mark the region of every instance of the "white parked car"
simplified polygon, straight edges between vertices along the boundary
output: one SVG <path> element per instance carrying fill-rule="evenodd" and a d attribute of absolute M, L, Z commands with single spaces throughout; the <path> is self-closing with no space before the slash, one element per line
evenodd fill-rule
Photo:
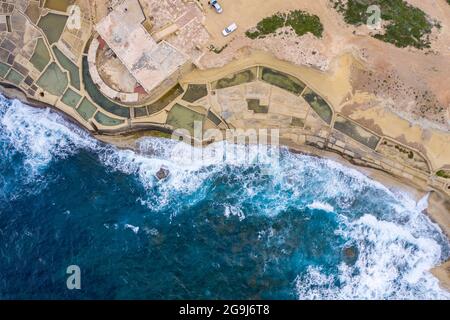
<path fill-rule="evenodd" d="M 217 0 L 212 0 L 209 2 L 211 6 L 215 9 L 217 13 L 221 14 L 223 10 L 222 8 L 218 2 Z"/>
<path fill-rule="evenodd" d="M 227 36 L 233 32 L 237 29 L 237 27 L 236 23 L 232 23 L 231 25 L 225 28 L 222 32 L 224 36 Z"/>

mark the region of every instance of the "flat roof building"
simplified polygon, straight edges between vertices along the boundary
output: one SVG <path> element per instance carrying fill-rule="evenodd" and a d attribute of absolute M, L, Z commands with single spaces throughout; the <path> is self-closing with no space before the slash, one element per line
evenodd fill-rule
<path fill-rule="evenodd" d="M 98 23 L 95 28 L 101 37 L 113 51 L 140 85 L 141 85 L 149 95 L 152 91 L 185 65 L 190 63 L 190 58 L 182 52 L 170 44 L 164 41 L 157 43 L 145 29 L 142 24 L 146 19 L 138 0 L 125 0 L 122 4 L 118 5 L 112 12 Z"/>

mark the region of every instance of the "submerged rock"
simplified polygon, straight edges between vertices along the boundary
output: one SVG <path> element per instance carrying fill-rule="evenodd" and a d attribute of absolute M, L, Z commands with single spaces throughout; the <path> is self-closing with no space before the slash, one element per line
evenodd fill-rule
<path fill-rule="evenodd" d="M 358 248 L 355 246 L 348 246 L 344 248 L 342 252 L 343 254 L 343 259 L 347 265 L 352 265 L 355 263 L 356 263 L 358 256 Z"/>
<path fill-rule="evenodd" d="M 163 180 L 167 178 L 170 174 L 170 172 L 167 168 L 163 167 L 161 167 L 157 173 L 156 171 L 156 176 L 158 180 Z"/>

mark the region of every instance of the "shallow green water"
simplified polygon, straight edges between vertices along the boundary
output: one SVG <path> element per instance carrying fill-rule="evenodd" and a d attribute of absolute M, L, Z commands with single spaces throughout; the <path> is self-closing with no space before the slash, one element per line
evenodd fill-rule
<path fill-rule="evenodd" d="M 345 117 L 338 116 L 334 125 L 335 129 L 340 131 L 349 136 L 355 140 L 363 144 L 372 149 L 376 148 L 381 138 L 373 134 L 349 120 L 344 118 Z"/>
<path fill-rule="evenodd" d="M 84 87 L 94 102 L 100 106 L 105 110 L 115 115 L 126 118 L 130 118 L 130 110 L 129 108 L 115 103 L 103 95 L 97 87 L 90 76 L 88 62 L 86 57 L 83 57 L 83 79 Z"/>
<path fill-rule="evenodd" d="M 208 111 L 207 118 L 213 122 L 216 126 L 220 125 L 222 122 L 222 120 L 212 112 L 210 111 Z"/>
<path fill-rule="evenodd" d="M 41 18 L 38 23 L 38 27 L 42 29 L 46 36 L 50 44 L 52 44 L 58 41 L 65 27 L 68 17 L 64 15 L 61 15 L 53 13 L 49 13 Z"/>
<path fill-rule="evenodd" d="M 189 84 L 187 90 L 182 99 L 185 101 L 192 103 L 204 97 L 208 94 L 207 86 L 204 84 L 199 85 L 197 84 Z"/>
<path fill-rule="evenodd" d="M 43 39 L 39 38 L 36 45 L 35 50 L 32 57 L 31 57 L 30 61 L 37 70 L 42 71 L 43 71 L 45 67 L 46 67 L 50 60 L 50 55 L 48 50 Z"/>
<path fill-rule="evenodd" d="M 248 69 L 231 75 L 218 80 L 218 81 L 212 83 L 212 88 L 215 89 L 222 89 L 235 86 L 242 84 L 251 82 L 256 80 L 257 76 L 257 69 L 256 67 L 254 68 Z"/>
<path fill-rule="evenodd" d="M 167 124 L 168 124 L 175 128 L 188 129 L 193 135 L 194 126 L 194 122 L 197 121 L 201 122 L 204 120 L 205 116 L 179 104 L 175 104 L 170 111 L 167 120 Z"/>
<path fill-rule="evenodd" d="M 77 111 L 86 121 L 93 117 L 94 114 L 96 110 L 95 104 L 94 106 L 88 99 L 84 98 L 77 110 Z"/>
<path fill-rule="evenodd" d="M 10 68 L 11 67 L 3 63 L 0 63 L 0 77 L 4 78 L 8 72 Z"/>
<path fill-rule="evenodd" d="M 306 86 L 303 82 L 296 78 L 288 74 L 272 69 L 263 66 L 262 73 L 262 80 L 270 84 L 291 92 L 295 94 L 300 95 Z"/>
<path fill-rule="evenodd" d="M 68 80 L 67 76 L 54 61 L 46 69 L 38 80 L 37 85 L 53 95 L 58 96 L 62 96 L 64 93 L 68 85 Z"/>
<path fill-rule="evenodd" d="M 135 117 L 144 117 L 148 116 L 147 111 L 147 107 L 136 107 L 138 108 L 134 108 L 134 113 Z"/>
<path fill-rule="evenodd" d="M 124 120 L 117 119 L 110 117 L 107 115 L 101 112 L 98 112 L 95 116 L 95 120 L 101 124 L 107 126 L 115 126 L 124 123 Z"/>
<path fill-rule="evenodd" d="M 178 84 L 172 88 L 155 102 L 147 106 L 147 110 L 150 115 L 152 114 L 160 111 L 166 107 L 180 96 L 184 91 L 182 87 Z"/>
<path fill-rule="evenodd" d="M 303 93 L 303 98 L 308 102 L 311 107 L 326 123 L 331 124 L 333 113 L 331 108 L 325 100 L 317 94 L 310 89 L 309 88 Z"/>
<path fill-rule="evenodd" d="M 45 3 L 45 8 L 46 8 L 59 11 L 66 12 L 70 4 L 71 5 L 74 1 L 72 0 L 46 0 Z"/>
<path fill-rule="evenodd" d="M 68 88 L 61 100 L 64 103 L 69 106 L 73 108 L 77 108 L 76 107 L 81 98 L 81 96 L 70 88 Z"/>
<path fill-rule="evenodd" d="M 22 81 L 24 78 L 25 77 L 13 69 L 11 69 L 8 74 L 7 73 L 6 80 L 7 80 L 15 84 L 15 85 L 19 85 Z"/>
<path fill-rule="evenodd" d="M 65 69 L 69 72 L 71 85 L 77 89 L 80 90 L 80 81 L 79 68 L 65 55 L 56 47 L 53 47 L 53 51 L 58 61 L 63 67 Z"/>

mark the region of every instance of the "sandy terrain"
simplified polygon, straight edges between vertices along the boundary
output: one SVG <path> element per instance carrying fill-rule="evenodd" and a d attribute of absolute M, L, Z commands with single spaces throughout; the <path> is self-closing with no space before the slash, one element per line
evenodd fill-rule
<path fill-rule="evenodd" d="M 450 51 L 450 10 L 446 0 L 406 0 L 411 4 L 421 9 L 431 18 L 440 22 L 441 29 L 435 28 L 431 37 L 432 43 L 431 49 L 420 50 L 412 48 L 399 48 L 375 39 L 369 35 L 373 32 L 366 26 L 355 27 L 345 23 L 341 15 L 332 8 L 330 0 L 307 1 L 303 0 L 219 0 L 224 12 L 218 15 L 208 4 L 208 0 L 195 0 L 204 15 L 203 23 L 209 36 L 198 26 L 190 29 L 186 28 L 186 36 L 181 36 L 184 29 L 171 36 L 170 42 L 185 50 L 199 67 L 205 69 L 223 66 L 233 60 L 245 57 L 256 51 L 265 51 L 280 59 L 299 65 L 311 66 L 322 71 L 329 71 L 333 69 L 333 63 L 338 57 L 349 53 L 360 60 L 363 67 L 351 69 L 351 83 L 354 93 L 371 97 L 370 102 L 391 110 L 412 124 L 445 131 L 450 130 L 450 86 L 448 82 Z M 310 34 L 298 37 L 290 27 L 280 29 L 277 33 L 262 39 L 251 40 L 245 36 L 245 32 L 255 26 L 260 20 L 277 12 L 288 12 L 292 10 L 304 10 L 319 17 L 324 28 L 323 36 L 319 39 Z M 163 3 L 152 0 L 140 0 L 141 6 L 151 19 L 154 31 L 171 23 L 176 23 L 176 18 L 183 14 L 182 10 L 187 6 L 186 1 L 178 0 L 168 0 Z M 108 14 L 108 10 L 124 0 L 98 0 L 90 2 L 93 20 L 97 22 Z M 222 30 L 233 22 L 238 25 L 238 30 L 226 38 L 221 34 Z M 347 108 L 358 108 L 369 101 L 364 102 Z M 217 52 L 209 50 L 212 46 Z M 195 34 L 196 38 L 189 39 Z"/>
<path fill-rule="evenodd" d="M 433 275 L 439 279 L 440 279 L 441 286 L 445 288 L 450 291 L 450 261 L 449 261 L 444 264 L 440 266 L 433 269 L 432 271 Z"/>
<path fill-rule="evenodd" d="M 110 57 L 112 58 L 106 57 L 104 51 L 100 51 L 98 55 L 97 60 L 97 65 L 99 73 L 103 80 L 110 86 L 116 90 L 123 92 L 130 93 L 134 92 L 134 88 L 137 86 L 137 82 L 121 62 L 118 58 Z"/>
<path fill-rule="evenodd" d="M 450 11 L 445 0 L 420 1 L 416 0 L 407 1 L 420 8 L 431 17 L 440 21 L 442 28 L 433 32 L 431 50 L 401 49 L 368 36 L 370 31 L 366 26 L 356 28 L 345 23 L 337 12 L 330 7 L 329 0 L 308 1 L 288 0 L 283 1 L 273 0 L 260 1 L 256 0 L 221 0 L 224 11 L 220 16 L 212 9 L 207 7 L 207 0 L 202 0 L 206 15 L 206 26 L 211 35 L 211 43 L 217 48 L 227 47 L 219 54 L 208 52 L 201 61 L 203 67 L 208 68 L 222 66 L 234 59 L 240 58 L 255 50 L 261 50 L 271 53 L 280 59 L 289 61 L 299 65 L 309 65 L 324 70 L 330 69 L 331 60 L 344 53 L 350 53 L 364 61 L 366 69 L 353 74 L 355 90 L 360 90 L 372 94 L 384 105 L 411 122 L 447 131 L 449 127 L 450 86 L 448 82 L 450 51 Z M 292 32 L 271 36 L 265 39 L 251 40 L 245 36 L 245 31 L 256 25 L 258 21 L 278 11 L 285 12 L 294 9 L 301 9 L 319 16 L 324 26 L 323 39 L 318 39 L 311 35 L 298 37 Z M 226 38 L 221 35 L 221 30 L 232 22 L 238 23 L 238 31 Z M 244 15 L 243 12 L 252 12 Z"/>

